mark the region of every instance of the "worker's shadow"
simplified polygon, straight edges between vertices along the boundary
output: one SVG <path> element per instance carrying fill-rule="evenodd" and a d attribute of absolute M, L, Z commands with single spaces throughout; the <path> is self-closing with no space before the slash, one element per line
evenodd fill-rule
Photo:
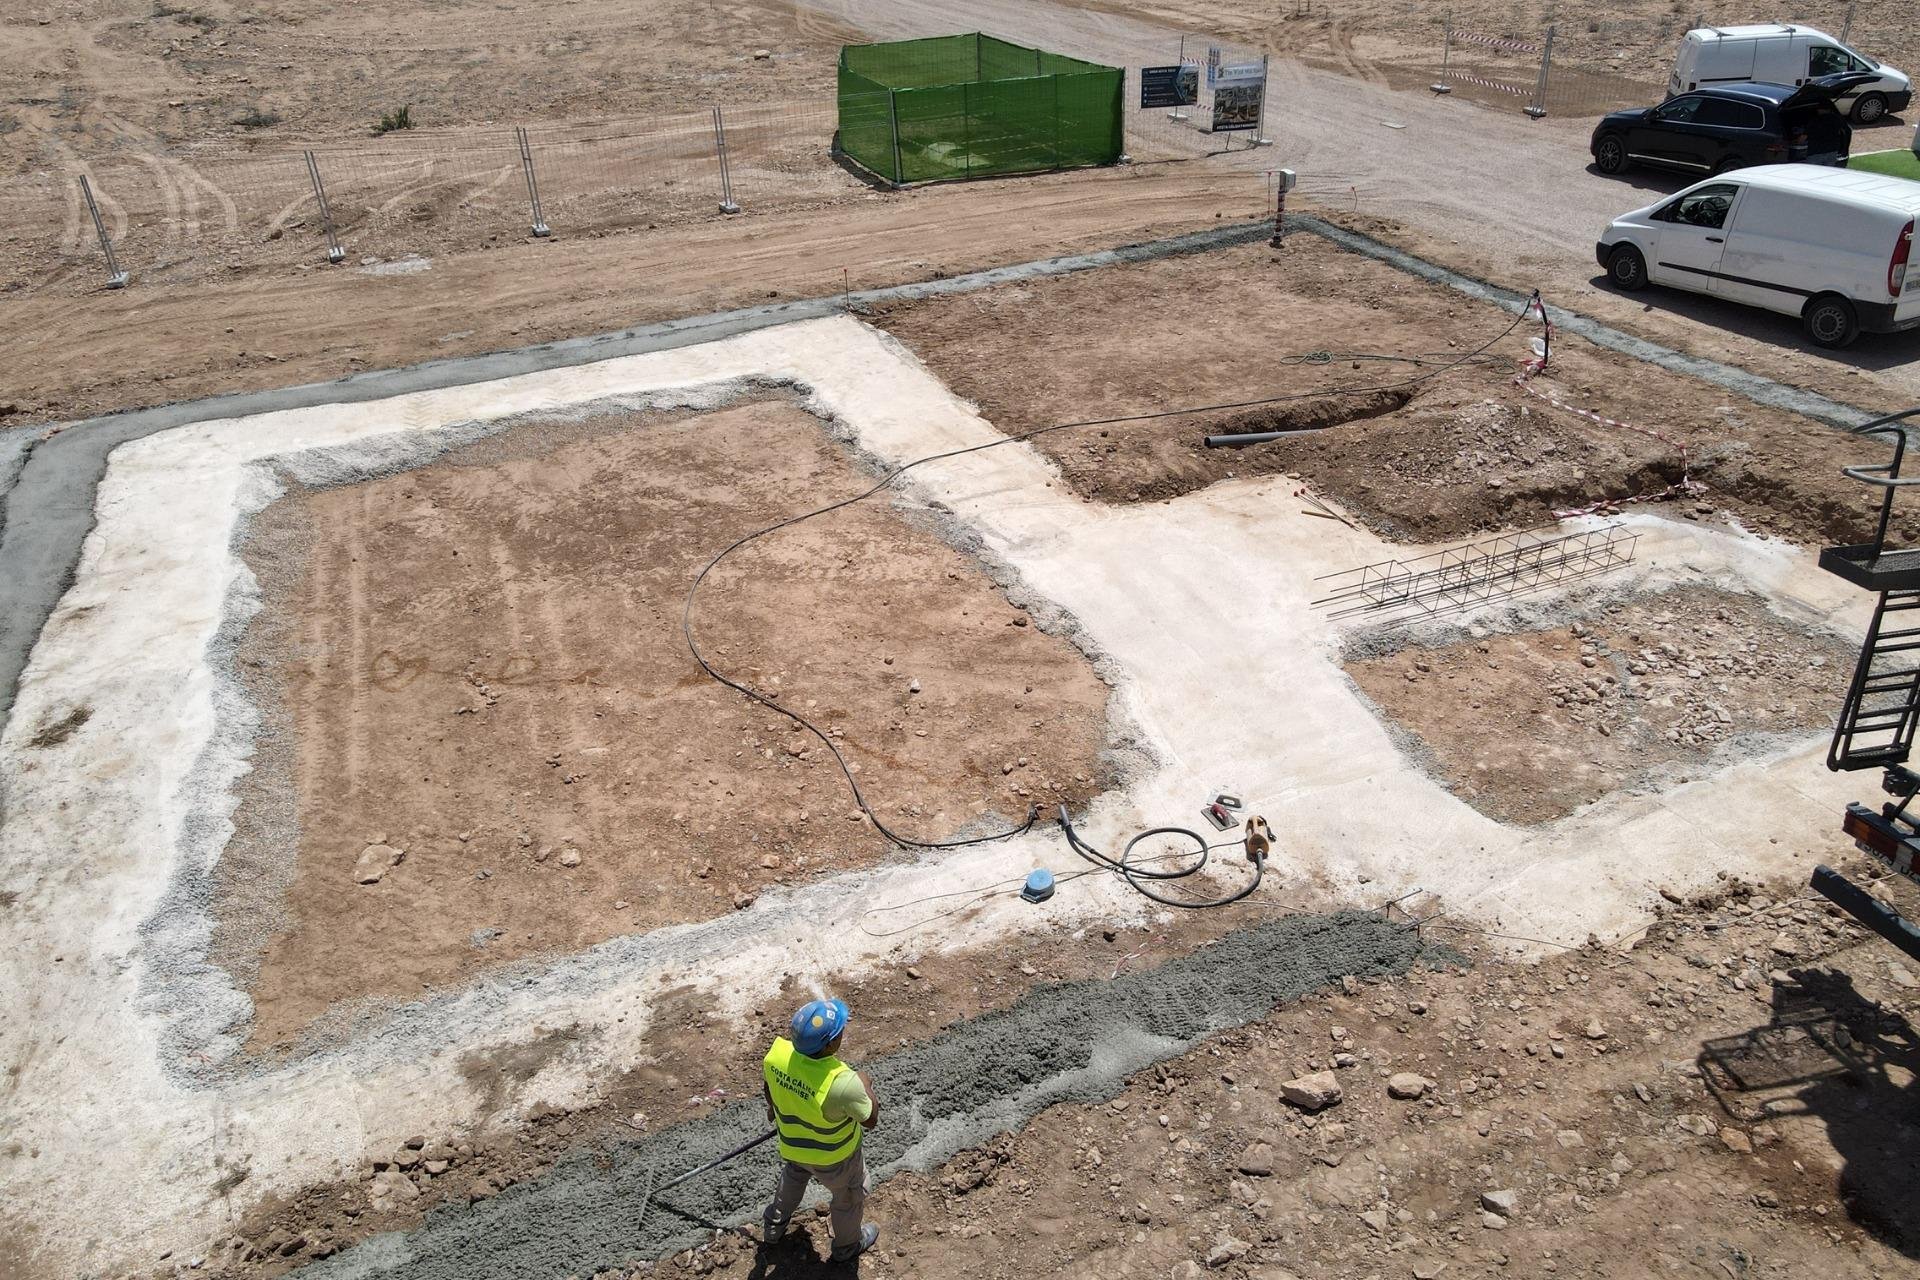
<path fill-rule="evenodd" d="M 1836 1193 L 1854 1222 L 1882 1243 L 1908 1257 L 1920 1259 L 1920 1037 L 1909 1020 L 1862 997 L 1844 971 L 1794 970 L 1795 985 L 1775 986 L 1770 1022 L 1742 1034 L 1704 1042 L 1698 1062 L 1703 1080 L 1729 1116 L 1747 1125 L 1794 1115 L 1820 1120 L 1841 1164 Z"/>
<path fill-rule="evenodd" d="M 826 1232 L 822 1229 L 819 1242 L 813 1238 L 805 1226 L 795 1223 L 781 1241 L 758 1247 L 747 1280 L 806 1280 L 813 1277 L 845 1277 L 858 1274 L 861 1259 L 844 1262 L 827 1261 Z"/>
<path fill-rule="evenodd" d="M 828 1233 L 824 1223 L 817 1228 L 819 1237 L 817 1242 L 806 1223 L 795 1220 L 782 1240 L 769 1245 L 755 1243 L 752 1266 L 748 1274 L 749 1280 L 807 1280 L 812 1277 L 845 1277 L 858 1275 L 861 1259 L 845 1262 L 827 1261 Z M 722 1232 L 730 1230 L 729 1226 L 669 1205 L 655 1205 L 656 1211 L 707 1231 Z M 802 1214 L 811 1219 L 810 1211 Z"/>

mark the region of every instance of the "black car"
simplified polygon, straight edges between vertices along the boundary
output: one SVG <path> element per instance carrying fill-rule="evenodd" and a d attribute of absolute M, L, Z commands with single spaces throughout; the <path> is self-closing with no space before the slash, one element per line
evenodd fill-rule
<path fill-rule="evenodd" d="M 1746 166 L 1798 162 L 1845 166 L 1853 132 L 1833 100 L 1872 77 L 1869 73 L 1848 73 L 1815 79 L 1798 86 L 1763 83 L 1744 83 L 1707 87 L 1671 97 L 1657 107 L 1616 112 L 1601 119 L 1592 136 L 1589 148 L 1600 171 L 1614 175 L 1639 162 L 1699 174 L 1715 174 Z"/>

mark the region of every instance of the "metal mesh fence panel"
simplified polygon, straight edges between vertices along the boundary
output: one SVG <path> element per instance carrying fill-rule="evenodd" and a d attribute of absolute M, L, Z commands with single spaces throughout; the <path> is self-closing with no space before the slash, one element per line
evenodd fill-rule
<path fill-rule="evenodd" d="M 881 45 L 850 46 L 842 52 L 840 146 L 867 170 L 895 182 L 931 181 L 1113 163 L 1122 154 L 1122 71 L 975 34 Z M 884 118 L 867 85 L 887 87 Z"/>

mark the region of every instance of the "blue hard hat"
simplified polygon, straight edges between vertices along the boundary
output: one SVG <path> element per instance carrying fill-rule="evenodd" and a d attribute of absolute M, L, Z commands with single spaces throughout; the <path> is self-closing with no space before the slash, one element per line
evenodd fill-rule
<path fill-rule="evenodd" d="M 848 1008 L 843 1000 L 813 1000 L 800 1008 L 793 1016 L 790 1024 L 792 1042 L 801 1053 L 811 1057 L 820 1055 L 825 1049 L 844 1029 L 848 1020 Z"/>

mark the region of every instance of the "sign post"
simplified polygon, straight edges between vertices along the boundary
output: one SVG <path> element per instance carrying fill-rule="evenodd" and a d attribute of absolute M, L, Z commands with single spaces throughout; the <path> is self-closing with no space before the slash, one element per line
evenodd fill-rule
<path fill-rule="evenodd" d="M 1268 135 L 1266 125 L 1266 104 L 1265 89 L 1268 83 L 1270 67 L 1270 56 L 1263 53 L 1261 60 L 1261 83 L 1262 89 L 1257 124 L 1255 129 L 1254 146 L 1273 146 L 1272 138 Z"/>

